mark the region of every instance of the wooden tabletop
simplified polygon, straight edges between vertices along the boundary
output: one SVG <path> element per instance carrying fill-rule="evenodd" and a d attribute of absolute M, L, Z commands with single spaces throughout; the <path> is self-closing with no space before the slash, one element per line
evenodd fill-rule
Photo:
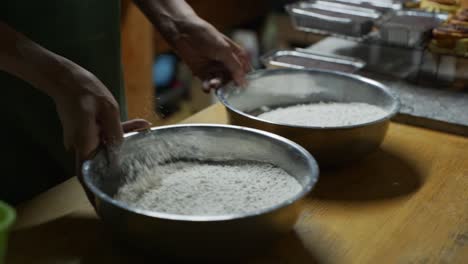
<path fill-rule="evenodd" d="M 252 259 L 250 263 L 468 263 L 468 138 L 461 137 L 399 124 L 392 124 L 381 148 L 361 162 L 338 171 L 322 173 L 319 183 L 305 203 L 303 213 L 294 231 L 275 245 L 269 252 Z M 10 241 L 7 263 L 142 263 L 142 258 L 114 245 L 105 232 L 75 178 L 18 207 L 18 221 Z M 188 119 L 187 123 L 227 123 L 226 112 L 222 106 L 216 105 Z"/>

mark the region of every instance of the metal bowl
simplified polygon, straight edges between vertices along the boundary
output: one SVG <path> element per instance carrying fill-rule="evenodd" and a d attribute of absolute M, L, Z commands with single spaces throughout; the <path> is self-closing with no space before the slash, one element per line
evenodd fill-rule
<path fill-rule="evenodd" d="M 399 101 L 384 85 L 375 81 L 355 75 L 331 71 L 291 69 L 274 69 L 254 72 L 248 76 L 249 85 L 245 88 L 241 88 L 231 83 L 217 90 L 217 96 L 227 109 L 231 124 L 255 128 L 271 132 L 290 139 L 306 148 L 317 160 L 321 167 L 328 167 L 340 165 L 361 158 L 379 147 L 385 136 L 390 120 L 398 111 L 400 106 Z M 272 122 L 256 117 L 262 113 L 265 106 L 271 109 L 293 105 L 317 102 L 322 101 L 345 102 L 361 102 L 379 106 L 389 113 L 382 118 L 371 122 L 347 126 L 333 127 L 319 127 L 290 125 Z"/>
<path fill-rule="evenodd" d="M 136 247 L 158 252 L 163 255 L 187 258 L 202 257 L 232 256 L 232 252 L 242 252 L 291 230 L 299 215 L 298 201 L 310 191 L 318 179 L 318 166 L 314 159 L 305 149 L 291 141 L 271 133 L 248 128 L 223 125 L 201 125 L 196 124 L 159 127 L 143 132 L 128 134 L 120 150 L 118 170 L 115 165 L 109 167 L 105 153 L 101 151 L 92 160 L 85 162 L 83 168 L 84 184 L 95 195 L 96 211 L 104 222 L 118 237 Z M 132 171 L 130 165 L 136 162 L 149 165 L 187 159 L 192 160 L 222 161 L 243 160 L 268 162 L 284 169 L 302 185 L 302 191 L 292 198 L 272 207 L 245 214 L 219 215 L 213 216 L 179 215 L 133 208 L 124 203 L 112 198 L 124 181 L 138 177 L 138 171 Z"/>

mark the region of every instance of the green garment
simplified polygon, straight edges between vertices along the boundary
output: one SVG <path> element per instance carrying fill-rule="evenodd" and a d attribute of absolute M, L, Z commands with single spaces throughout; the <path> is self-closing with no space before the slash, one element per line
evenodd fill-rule
<path fill-rule="evenodd" d="M 2 0 L 0 4 L 0 19 L 15 29 L 46 48 L 71 60 L 95 74 L 111 91 L 121 106 L 123 119 L 125 119 L 124 91 L 122 83 L 120 45 L 120 1 L 112 0 L 43 0 L 39 1 L 23 0 Z M 4 118 L 0 134 L 2 142 L 2 152 L 0 168 L 0 200 L 16 203 L 30 198 L 73 175 L 75 173 L 72 154 L 64 150 L 61 125 L 53 102 L 49 97 L 26 83 L 3 72 L 0 72 L 0 109 Z"/>

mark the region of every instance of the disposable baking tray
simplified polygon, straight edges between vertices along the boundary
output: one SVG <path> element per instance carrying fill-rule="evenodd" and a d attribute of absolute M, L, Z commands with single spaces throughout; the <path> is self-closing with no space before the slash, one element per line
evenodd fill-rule
<path fill-rule="evenodd" d="M 358 43 L 340 38 L 328 37 L 308 48 L 312 52 L 339 56 L 358 57 L 366 62 L 366 67 L 357 73 L 385 84 L 399 95 L 402 106 L 400 114 L 396 117 L 396 121 L 461 135 L 468 136 L 468 80 L 468 59 L 433 54 L 428 51 L 415 50 L 396 46 L 380 46 L 376 44 L 369 46 L 364 43 Z M 424 52 L 423 64 L 425 69 L 419 74 L 419 78 L 412 80 L 407 79 L 395 73 L 405 65 L 410 72 L 417 71 L 421 63 L 418 59 L 412 59 L 411 57 L 421 57 L 417 54 Z M 374 46 L 379 48 L 378 54 L 370 54 L 369 49 Z M 417 56 L 411 56 L 412 51 Z M 394 64 L 399 59 L 401 63 Z"/>
<path fill-rule="evenodd" d="M 345 72 L 349 73 L 353 73 L 363 68 L 366 64 L 362 60 L 340 56 L 321 55 L 321 54 L 305 51 L 300 49 L 296 50 L 280 50 L 271 52 L 265 55 L 261 59 L 263 64 L 269 68 L 281 68 L 310 69 L 322 69 Z"/>
<path fill-rule="evenodd" d="M 419 3 L 419 0 L 333 0 L 335 1 L 342 2 L 348 4 L 356 4 L 365 7 L 372 7 L 376 8 L 387 9 L 400 10 L 406 7 L 410 7 L 414 5 Z"/>
<path fill-rule="evenodd" d="M 372 5 L 372 1 L 367 3 L 366 2 L 358 3 L 362 1 L 355 1 L 333 0 L 308 0 L 307 3 L 309 7 L 313 7 L 321 9 L 322 8 L 331 8 L 334 10 L 344 10 L 343 13 L 351 12 L 351 14 L 361 15 L 361 13 L 368 13 L 364 16 L 370 16 L 374 19 L 380 17 L 384 13 L 392 10 L 392 8 L 386 7 L 379 5 Z"/>
<path fill-rule="evenodd" d="M 468 91 L 468 58 L 454 56 L 434 53 L 426 49 L 422 60 L 417 81 L 418 84 L 436 84 L 441 87 L 445 87 L 449 86 L 453 90 L 461 90 Z"/>
<path fill-rule="evenodd" d="M 406 10 L 393 11 L 393 14 L 388 16 L 387 20 L 379 22 L 379 40 L 386 44 L 402 46 L 412 48 L 422 47 L 431 34 L 431 30 L 439 25 L 448 19 L 448 14 Z"/>
<path fill-rule="evenodd" d="M 312 1 L 310 2 L 299 2 L 285 6 L 287 11 L 291 17 L 293 25 L 296 29 L 309 32 L 324 34 L 335 34 L 359 38 L 368 34 L 372 29 L 374 25 L 374 21 L 379 19 L 383 14 L 375 9 L 361 7 L 351 6 L 339 3 L 333 3 L 325 1 Z"/>
<path fill-rule="evenodd" d="M 348 5 L 357 6 L 359 7 L 370 8 L 377 10 L 381 12 L 386 12 L 390 10 L 398 10 L 402 9 L 403 5 L 400 1 L 372 0 L 327 0 L 325 1 L 340 3 Z"/>

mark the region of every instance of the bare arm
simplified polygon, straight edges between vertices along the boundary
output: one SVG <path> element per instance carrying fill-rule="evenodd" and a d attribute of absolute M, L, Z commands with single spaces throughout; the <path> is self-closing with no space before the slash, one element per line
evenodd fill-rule
<path fill-rule="evenodd" d="M 15 76 L 28 82 L 45 93 L 52 96 L 58 93 L 58 82 L 61 82 L 56 78 L 51 78 L 54 76 L 63 76 L 65 72 L 67 62 L 61 57 L 45 49 L 33 42 L 4 23 L 0 21 L 0 34 L 2 37 L 0 44 L 0 70 L 5 71 Z"/>
<path fill-rule="evenodd" d="M 133 120 L 124 124 L 120 125 L 119 107 L 109 91 L 93 74 L 69 60 L 42 47 L 16 31 L 4 23 L 0 21 L 0 35 L 2 39 L 0 43 L 0 70 L 7 72 L 29 83 L 52 98 L 56 105 L 57 111 L 62 123 L 64 134 L 64 139 L 66 147 L 74 149 L 76 153 L 78 174 L 80 175 L 81 163 L 91 155 L 101 142 L 109 144 L 116 144 L 121 141 L 123 132 L 142 128 L 151 124 L 144 120 Z"/>
<path fill-rule="evenodd" d="M 119 107 L 108 89 L 90 72 L 69 60 L 44 48 L 13 29 L 6 24 L 0 21 L 0 35 L 2 39 L 0 43 L 0 70 L 7 72 L 29 83 L 33 86 L 51 97 L 54 101 L 63 126 L 65 146 L 75 150 L 79 159 L 84 160 L 94 151 L 101 141 L 111 144 L 119 142 L 122 138 L 122 128 L 120 124 Z M 137 120 L 126 124 L 125 130 L 137 129 L 149 125 L 146 121 Z"/>

